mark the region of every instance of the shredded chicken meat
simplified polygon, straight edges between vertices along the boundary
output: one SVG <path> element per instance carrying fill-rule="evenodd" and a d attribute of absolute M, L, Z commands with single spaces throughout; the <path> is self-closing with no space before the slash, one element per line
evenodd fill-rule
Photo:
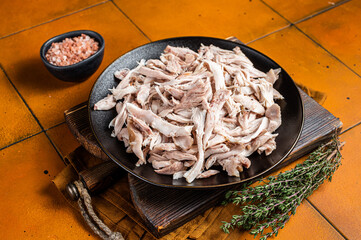
<path fill-rule="evenodd" d="M 94 110 L 108 110 L 115 107 L 118 115 L 110 122 L 109 127 L 114 129 L 111 136 L 123 141 L 127 151 L 135 154 L 139 159 L 136 165 L 151 164 L 158 174 L 173 175 L 173 179 L 184 178 L 190 183 L 197 179 L 207 178 L 219 173 L 222 168 L 230 176 L 239 177 L 244 168 L 249 168 L 251 163 L 248 157 L 255 152 L 269 156 L 276 147 L 275 139 L 278 134 L 273 133 L 281 124 L 281 110 L 275 100 L 284 98 L 273 86 L 279 77 L 280 69 L 271 69 L 266 73 L 255 68 L 252 63 L 243 53 L 239 47 L 229 50 L 222 49 L 212 45 L 208 46 L 202 45 L 197 53 L 187 48 L 167 46 L 159 59 L 141 60 L 135 69 L 121 69 L 113 74 L 117 79 L 121 80 L 119 84 L 110 90 L 110 94 L 94 105 Z"/>

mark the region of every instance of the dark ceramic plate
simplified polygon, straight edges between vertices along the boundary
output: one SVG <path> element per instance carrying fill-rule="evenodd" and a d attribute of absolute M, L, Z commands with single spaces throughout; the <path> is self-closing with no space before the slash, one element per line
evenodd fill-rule
<path fill-rule="evenodd" d="M 102 111 L 94 111 L 93 107 L 96 102 L 103 98 L 110 92 L 107 90 L 118 84 L 118 82 L 113 75 L 115 71 L 124 68 L 133 69 L 141 59 L 157 59 L 163 51 L 167 45 L 187 47 L 195 51 L 199 48 L 201 44 L 208 45 L 212 44 L 221 48 L 230 50 L 238 46 L 254 64 L 257 69 L 265 72 L 272 68 L 281 68 L 278 64 L 263 54 L 247 46 L 225 40 L 205 37 L 182 37 L 178 38 L 167 39 L 147 44 L 134 49 L 120 57 L 107 67 L 97 80 L 91 92 L 88 103 L 91 127 L 101 147 L 110 158 L 130 173 L 139 178 L 147 182 L 164 187 L 201 189 L 215 187 L 219 187 L 236 184 L 250 180 L 269 171 L 287 157 L 297 142 L 300 136 L 304 121 L 302 100 L 295 84 L 289 75 L 282 69 L 279 80 L 275 83 L 274 87 L 286 98 L 277 102 L 281 106 L 282 120 L 282 124 L 276 131 L 280 135 L 276 138 L 277 148 L 270 156 L 254 154 L 250 156 L 252 164 L 250 168 L 241 173 L 240 178 L 234 177 L 230 177 L 224 172 L 206 179 L 199 179 L 189 184 L 183 179 L 173 180 L 172 176 L 164 175 L 160 175 L 154 172 L 150 163 L 139 167 L 134 166 L 138 159 L 134 155 L 126 153 L 123 143 L 111 137 L 111 131 L 108 127 L 109 122 L 116 116 L 116 110 Z"/>

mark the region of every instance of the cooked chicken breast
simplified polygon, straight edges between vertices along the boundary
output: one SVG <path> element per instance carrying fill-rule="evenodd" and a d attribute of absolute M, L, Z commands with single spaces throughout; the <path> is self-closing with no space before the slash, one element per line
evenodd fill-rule
<path fill-rule="evenodd" d="M 239 177 L 244 168 L 250 168 L 251 162 L 247 157 L 254 153 L 269 155 L 277 148 L 275 138 L 279 135 L 274 133 L 282 123 L 280 106 L 274 101 L 284 98 L 273 86 L 279 77 L 281 69 L 271 69 L 266 73 L 256 69 L 239 47 L 230 50 L 222 49 L 212 45 L 208 46 L 202 45 L 197 52 L 187 48 L 167 46 L 159 59 L 141 60 L 134 69 L 120 69 L 114 73 L 115 78 L 121 81 L 110 90 L 110 94 L 94 105 L 94 110 L 108 110 L 115 107 L 117 114 L 109 124 L 109 128 L 113 128 L 111 136 L 123 141 L 128 153 L 133 153 L 138 157 L 137 166 L 144 164 L 151 164 L 157 174 L 173 175 L 173 179 L 185 178 L 190 183 L 197 179 L 207 178 L 219 173 L 220 167 L 230 176 Z"/>

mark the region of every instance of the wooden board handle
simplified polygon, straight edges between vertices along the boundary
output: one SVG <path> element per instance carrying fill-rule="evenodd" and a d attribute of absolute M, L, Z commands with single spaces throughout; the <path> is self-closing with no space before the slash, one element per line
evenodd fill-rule
<path fill-rule="evenodd" d="M 84 170 L 79 173 L 79 177 L 80 179 L 84 184 L 87 189 L 91 192 L 95 192 L 101 190 L 106 186 L 113 181 L 116 177 L 115 173 L 119 171 L 120 173 L 121 169 L 117 164 L 112 161 L 107 161 L 105 162 L 97 165 L 89 169 Z"/>
<path fill-rule="evenodd" d="M 94 194 L 106 188 L 125 172 L 117 164 L 112 161 L 107 161 L 97 165 L 91 168 L 84 170 L 79 173 L 79 179 L 83 182 L 84 186 L 88 189 L 88 191 Z M 73 183 L 68 183 L 66 190 L 68 194 L 71 199 L 76 200 L 80 197 L 77 189 Z"/>

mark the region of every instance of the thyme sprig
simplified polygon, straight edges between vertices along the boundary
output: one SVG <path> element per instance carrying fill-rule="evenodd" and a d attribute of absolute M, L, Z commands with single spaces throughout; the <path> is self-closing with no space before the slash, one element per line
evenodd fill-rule
<path fill-rule="evenodd" d="M 260 235 L 260 240 L 265 240 L 273 235 L 277 236 L 279 229 L 283 228 L 292 215 L 296 214 L 296 209 L 304 199 L 311 195 L 325 180 L 331 181 L 333 174 L 341 164 L 341 155 L 340 150 L 343 144 L 339 142 L 338 136 L 336 136 L 329 142 L 322 145 L 309 155 L 309 156 L 302 164 L 298 164 L 291 170 L 281 173 L 276 176 L 271 176 L 260 180 L 258 185 L 253 187 L 249 186 L 241 190 L 227 192 L 224 204 L 231 202 L 232 204 L 240 205 L 241 211 L 241 215 L 233 215 L 229 223 L 224 221 L 221 227 L 225 233 L 229 233 L 230 228 L 238 227 L 242 227 L 247 230 L 250 230 L 250 234 L 255 236 Z"/>

